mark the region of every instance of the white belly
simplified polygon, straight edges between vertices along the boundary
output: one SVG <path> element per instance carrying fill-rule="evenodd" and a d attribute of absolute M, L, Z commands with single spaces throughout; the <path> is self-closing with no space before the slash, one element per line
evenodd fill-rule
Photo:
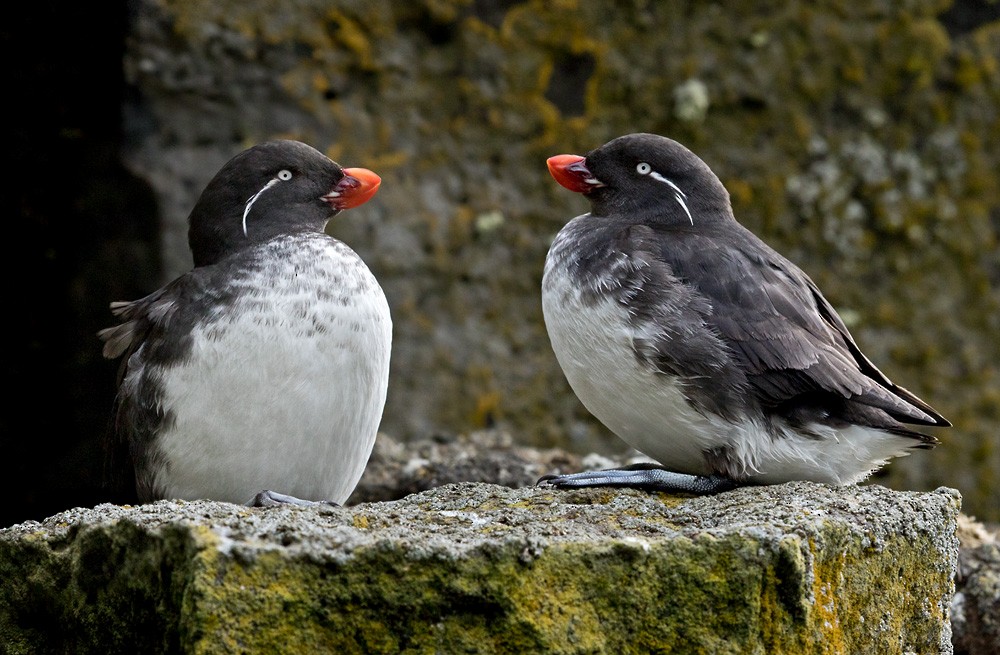
<path fill-rule="evenodd" d="M 700 475 L 713 473 L 705 454 L 716 449 L 725 449 L 743 481 L 768 484 L 801 479 L 842 485 L 857 482 L 885 463 L 888 458 L 906 454 L 914 440 L 859 426 L 836 429 L 820 425 L 808 426 L 823 438 L 804 436 L 779 421 L 777 434 L 752 420 L 736 424 L 697 411 L 682 395 L 683 381 L 658 372 L 637 360 L 633 347 L 634 330 L 629 326 L 627 311 L 611 298 L 585 303 L 567 273 L 548 262 L 543 287 L 542 301 L 545 324 L 557 359 L 573 391 L 592 414 L 620 438 L 672 471 Z"/>
<path fill-rule="evenodd" d="M 300 272 L 283 263 L 266 273 L 265 295 L 247 285 L 237 300 L 239 311 L 222 313 L 194 333 L 190 363 L 169 368 L 162 379 L 166 409 L 176 417 L 161 433 L 157 447 L 166 465 L 156 479 L 157 486 L 172 498 L 210 498 L 243 503 L 264 488 L 306 499 L 344 502 L 359 480 L 371 452 L 385 402 L 391 339 L 391 319 L 383 292 L 364 264 L 342 244 L 323 245 L 321 240 L 311 258 L 311 264 L 324 271 L 327 286 L 335 280 L 338 288 L 316 288 L 303 283 Z"/>
<path fill-rule="evenodd" d="M 610 430 L 635 448 L 675 471 L 696 474 L 707 474 L 703 451 L 721 443 L 708 421 L 691 407 L 682 394 L 678 383 L 638 363 L 632 345 L 633 335 L 627 324 L 627 313 L 610 298 L 590 307 L 583 303 L 579 293 L 560 284 L 542 295 L 544 318 L 554 353 L 572 389 L 587 409 Z"/>

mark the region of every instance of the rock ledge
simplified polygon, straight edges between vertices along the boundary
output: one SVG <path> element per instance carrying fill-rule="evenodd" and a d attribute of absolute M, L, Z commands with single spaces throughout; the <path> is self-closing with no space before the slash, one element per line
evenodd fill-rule
<path fill-rule="evenodd" d="M 163 502 L 137 507 L 98 506 L 0 530 L 0 640 L 10 652 L 469 652 L 514 653 L 674 652 L 829 652 L 862 653 L 951 652 L 948 612 L 957 558 L 956 519 L 961 499 L 949 488 L 929 493 L 893 492 L 875 485 L 837 489 L 805 483 L 738 490 L 704 499 L 614 490 L 559 491 L 462 482 L 394 500 L 344 508 L 281 508 L 261 510 L 214 502 Z"/>

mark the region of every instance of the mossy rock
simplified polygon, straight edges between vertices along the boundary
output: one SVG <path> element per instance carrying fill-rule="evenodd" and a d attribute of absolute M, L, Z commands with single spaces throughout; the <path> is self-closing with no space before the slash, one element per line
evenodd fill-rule
<path fill-rule="evenodd" d="M 9 653 L 77 652 L 596 653 L 936 653 L 950 650 L 949 606 L 957 557 L 956 518 L 960 501 L 955 491 L 895 492 L 876 486 L 835 489 L 808 483 L 743 489 L 704 499 L 612 490 L 560 491 L 466 483 L 449 485 L 394 501 L 351 507 L 253 509 L 216 502 L 161 502 L 139 507 L 98 506 L 0 530 L 0 639 Z"/>

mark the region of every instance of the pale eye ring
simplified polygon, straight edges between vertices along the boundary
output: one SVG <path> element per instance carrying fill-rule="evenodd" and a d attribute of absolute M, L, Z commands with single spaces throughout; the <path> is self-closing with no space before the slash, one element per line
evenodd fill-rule
<path fill-rule="evenodd" d="M 644 175 L 648 175 L 652 170 L 651 165 L 645 162 L 641 162 L 636 166 L 636 170 L 639 174 Z"/>
<path fill-rule="evenodd" d="M 277 175 L 277 179 L 284 181 L 290 180 L 292 177 L 292 172 L 286 169 L 282 169 L 284 170 L 279 171 Z"/>

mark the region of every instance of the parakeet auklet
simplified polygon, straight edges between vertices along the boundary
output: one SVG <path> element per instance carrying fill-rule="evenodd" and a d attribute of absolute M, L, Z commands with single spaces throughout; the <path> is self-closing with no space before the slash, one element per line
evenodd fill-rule
<path fill-rule="evenodd" d="M 574 392 L 590 412 L 619 437 L 661 464 L 546 477 L 539 481 L 559 487 L 626 486 L 710 494 L 740 485 L 805 480 L 841 485 L 858 482 L 896 456 L 937 444 L 936 438 L 910 429 L 907 425 L 948 426 L 949 422 L 917 396 L 890 381 L 860 350 L 840 317 L 807 275 L 734 220 L 728 192 L 703 160 L 674 140 L 651 134 L 631 134 L 612 140 L 585 156 L 561 155 L 548 159 L 548 168 L 558 183 L 590 200 L 591 211 L 570 221 L 554 239 L 546 259 L 542 287 L 544 320 L 556 356 Z"/>
<path fill-rule="evenodd" d="M 362 260 L 347 245 L 323 233 L 327 222 L 342 210 L 360 205 L 375 195 L 381 179 L 368 169 L 343 168 L 315 149 L 297 141 L 277 140 L 254 146 L 231 159 L 208 184 L 189 217 L 189 240 L 195 268 L 139 301 L 111 303 L 122 324 L 99 332 L 108 359 L 124 355 L 116 416 L 118 432 L 129 441 L 140 499 L 211 499 L 251 504 L 345 502 L 359 480 L 373 447 L 386 396 L 391 340 L 391 317 L 382 289 Z"/>

